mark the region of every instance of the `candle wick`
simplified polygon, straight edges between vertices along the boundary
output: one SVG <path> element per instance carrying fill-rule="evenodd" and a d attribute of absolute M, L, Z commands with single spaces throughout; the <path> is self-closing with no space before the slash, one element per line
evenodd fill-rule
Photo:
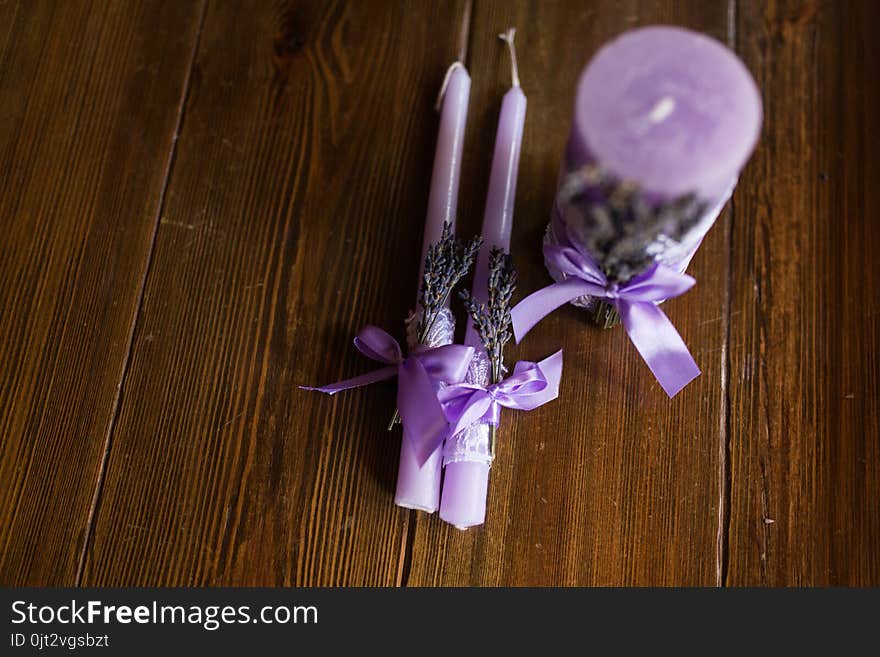
<path fill-rule="evenodd" d="M 453 72 L 458 68 L 466 70 L 463 63 L 459 60 L 457 60 L 451 64 L 447 70 L 437 97 L 434 108 L 438 111 L 441 109 L 442 103 Z"/>
<path fill-rule="evenodd" d="M 665 120 L 674 110 L 676 106 L 675 98 L 669 96 L 665 96 L 657 102 L 651 110 L 648 118 L 651 123 L 659 123 Z"/>
<path fill-rule="evenodd" d="M 516 87 L 520 87 L 520 82 L 518 72 L 516 53 L 514 45 L 514 39 L 517 28 L 511 27 L 504 33 L 498 35 L 498 37 L 507 43 L 509 49 L 511 60 L 511 68 L 512 86 Z"/>

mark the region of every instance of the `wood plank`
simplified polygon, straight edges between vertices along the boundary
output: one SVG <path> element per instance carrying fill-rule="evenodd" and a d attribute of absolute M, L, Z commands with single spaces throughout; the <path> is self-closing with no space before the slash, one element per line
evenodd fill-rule
<path fill-rule="evenodd" d="M 395 584 L 408 514 L 392 504 L 400 437 L 384 430 L 394 404 L 393 386 L 379 386 L 331 398 L 295 388 L 368 371 L 372 365 L 353 351 L 350 338 L 366 322 L 385 326 L 402 338 L 403 319 L 415 296 L 420 242 L 438 122 L 431 106 L 446 67 L 456 55 L 463 3 L 396 3 L 356 1 L 274 7 L 244 3 L 209 4 L 177 158 L 156 245 L 84 579 L 87 584 L 163 584 L 186 585 Z"/>
<path fill-rule="evenodd" d="M 703 370 L 703 375 L 670 402 L 622 332 L 593 329 L 577 309 L 567 307 L 541 323 L 511 358 L 539 359 L 564 346 L 566 372 L 559 400 L 530 414 L 506 413 L 500 435 L 499 455 L 491 475 L 487 525 L 463 533 L 444 524 L 436 517 L 418 516 L 408 581 L 411 585 L 475 585 L 716 584 L 720 568 L 717 555 L 723 459 L 724 369 L 728 243 L 726 211 L 704 244 L 691 269 L 700 282 L 694 290 L 664 306 Z M 472 231 L 479 231 L 500 98 L 510 84 L 507 54 L 495 35 L 511 25 L 516 25 L 520 74 L 529 102 L 520 170 L 512 253 L 519 269 L 521 296 L 550 282 L 540 256 L 540 239 L 549 217 L 558 169 L 570 126 L 575 84 L 582 67 L 601 44 L 628 28 L 655 23 L 677 23 L 727 40 L 728 8 L 725 3 L 637 1 L 616 3 L 478 2 L 475 7 L 469 61 L 475 82 L 470 118 L 472 128 L 464 166 L 468 185 L 462 185 L 463 218 L 470 217 Z"/>
<path fill-rule="evenodd" d="M 761 145 L 742 182 L 748 193 L 736 195 L 733 240 L 733 307 L 731 333 L 731 496 L 729 584 L 739 585 L 880 585 L 880 285 L 876 265 L 880 244 L 880 128 L 880 48 L 876 36 L 880 7 L 877 2 L 744 2 L 738 13 L 736 41 L 763 89 L 767 120 Z"/>
<path fill-rule="evenodd" d="M 160 196 L 163 189 L 198 22 L 198 6 L 174 1 L 115 4 L 76 2 L 8 2 L 0 4 L 0 208 L 3 253 L 0 257 L 0 582 L 4 585 L 74 585 L 130 340 L 155 229 Z"/>

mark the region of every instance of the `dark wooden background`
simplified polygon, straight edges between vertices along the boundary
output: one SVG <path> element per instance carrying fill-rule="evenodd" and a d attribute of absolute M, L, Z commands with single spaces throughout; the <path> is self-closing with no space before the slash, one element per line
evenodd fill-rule
<path fill-rule="evenodd" d="M 717 0 L 370 2 L 9 1 L 0 8 L 0 584 L 59 585 L 855 585 L 880 584 L 880 53 L 879 2 Z M 383 429 L 393 403 L 393 386 L 376 386 L 330 399 L 295 387 L 365 372 L 371 365 L 350 348 L 350 337 L 367 321 L 402 333 L 402 321 L 415 296 L 419 249 L 437 126 L 432 104 L 446 67 L 461 51 L 473 77 L 460 203 L 462 231 L 479 231 L 497 115 L 510 69 L 497 33 L 515 24 L 523 85 L 529 99 L 512 248 L 524 293 L 547 283 L 537 244 L 549 213 L 578 73 L 599 45 L 631 26 L 668 22 L 709 33 L 740 53 L 762 89 L 766 116 L 761 142 L 727 207 L 691 267 L 700 285 L 666 307 L 704 373 L 670 402 L 621 332 L 593 330 L 573 307 L 543 322 L 511 356 L 536 359 L 564 346 L 567 370 L 560 400 L 533 413 L 505 415 L 485 526 L 465 533 L 392 504 L 400 436 Z"/>

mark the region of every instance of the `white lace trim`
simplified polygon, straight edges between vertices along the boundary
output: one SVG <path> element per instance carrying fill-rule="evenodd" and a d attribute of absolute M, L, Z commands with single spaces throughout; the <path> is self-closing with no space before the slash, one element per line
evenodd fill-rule
<path fill-rule="evenodd" d="M 491 465 L 493 458 L 490 453 L 489 440 L 489 425 L 484 423 L 477 423 L 460 432 L 446 441 L 443 451 L 443 466 L 457 462 L 479 462 Z M 471 362 L 466 380 L 471 383 L 485 386 L 489 384 L 490 364 L 487 354 L 480 348 Z"/>
<path fill-rule="evenodd" d="M 430 328 L 427 337 L 421 344 L 428 347 L 436 347 L 451 344 L 454 338 L 455 318 L 449 308 L 443 308 L 438 313 L 437 317 Z M 418 343 L 417 339 L 418 328 L 422 311 L 419 309 L 410 313 L 405 321 L 408 346 L 412 350 Z"/>
<path fill-rule="evenodd" d="M 489 452 L 489 425 L 481 423 L 473 425 L 446 441 L 443 450 L 443 466 L 456 462 L 468 461 L 485 463 L 491 465 L 492 457 Z M 439 313 L 422 345 L 434 347 L 450 344 L 454 341 L 455 319 L 449 308 L 444 308 Z M 488 385 L 490 377 L 490 365 L 488 357 L 482 349 L 478 349 L 476 355 L 470 364 L 466 381 L 484 386 Z M 407 341 L 411 350 L 417 343 L 418 324 L 421 318 L 421 309 L 410 313 L 406 320 Z M 446 385 L 440 382 L 438 386 Z"/>

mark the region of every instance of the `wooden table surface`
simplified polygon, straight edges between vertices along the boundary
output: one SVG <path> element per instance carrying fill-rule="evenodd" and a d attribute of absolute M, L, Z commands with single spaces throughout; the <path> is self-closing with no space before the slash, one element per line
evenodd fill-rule
<path fill-rule="evenodd" d="M 389 2 L 59 1 L 8 0 L 0 9 L 0 585 L 880 585 L 880 74 L 880 2 L 863 1 L 645 0 Z M 620 330 L 600 331 L 571 306 L 543 322 L 511 356 L 536 359 L 564 346 L 566 370 L 559 401 L 531 413 L 505 415 L 484 527 L 464 532 L 392 504 L 400 436 L 384 429 L 395 398 L 392 384 L 329 397 L 296 388 L 366 372 L 371 365 L 350 347 L 350 338 L 365 322 L 387 327 L 399 336 L 416 291 L 418 258 L 438 121 L 432 105 L 447 65 L 461 54 L 473 77 L 460 200 L 459 228 L 468 235 L 479 231 L 499 105 L 509 79 L 508 58 L 495 34 L 515 24 L 522 82 L 528 102 L 512 248 L 523 294 L 547 283 L 538 246 L 550 209 L 580 69 L 601 44 L 628 28 L 655 23 L 677 24 L 710 34 L 737 50 L 761 86 L 766 116 L 761 140 L 733 197 L 691 265 L 699 286 L 665 306 L 704 373 L 670 402 Z"/>

